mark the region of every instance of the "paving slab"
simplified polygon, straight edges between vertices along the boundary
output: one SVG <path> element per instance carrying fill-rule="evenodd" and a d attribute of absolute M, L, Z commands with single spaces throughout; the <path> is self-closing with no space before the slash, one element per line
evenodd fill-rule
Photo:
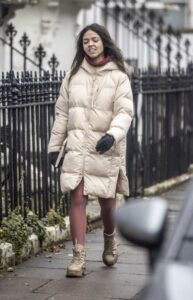
<path fill-rule="evenodd" d="M 13 277 L 5 277 L 5 278 L 0 280 L 0 295 L 2 295 L 11 292 L 12 294 L 16 293 L 17 294 L 21 293 L 22 295 L 25 294 L 32 293 L 38 289 L 38 288 L 48 284 L 50 280 L 51 279 L 46 279 L 32 278 L 26 277 L 24 278 L 17 276 Z"/>
<path fill-rule="evenodd" d="M 61 249 L 59 253 L 55 253 L 49 254 L 45 252 L 15 267 L 14 273 L 3 273 L 4 278 L 0 278 L 0 298 L 5 299 L 5 294 L 8 300 L 14 300 L 19 299 L 19 291 L 22 291 L 22 298 L 24 294 L 26 299 L 35 299 L 34 294 L 39 300 L 50 299 L 98 299 L 128 299 L 136 294 L 144 286 L 148 276 L 148 270 L 146 262 L 146 252 L 129 244 L 120 237 L 118 237 L 119 253 L 119 262 L 114 266 L 110 268 L 106 267 L 102 262 L 103 240 L 102 228 L 87 235 L 87 276 L 80 278 L 65 278 L 65 272 L 66 268 L 72 256 L 72 241 L 65 242 L 65 249 Z M 3 287 L 1 290 L 1 284 Z"/>
<path fill-rule="evenodd" d="M 105 273 L 106 279 L 102 273 L 102 278 L 97 276 L 95 277 L 96 273 L 92 276 L 92 273 L 87 275 L 85 281 L 84 278 L 79 279 L 75 278 L 63 279 L 58 280 L 49 282 L 46 286 L 40 288 L 37 292 L 44 293 L 51 293 L 54 289 L 58 293 L 64 293 L 65 296 L 70 295 L 74 296 L 83 295 L 86 297 L 91 297 L 89 298 L 94 300 L 95 296 L 102 299 L 106 297 L 107 298 L 113 298 L 128 299 L 133 296 L 139 291 L 139 285 L 134 285 L 130 284 L 125 280 L 119 281 L 117 282 L 112 276 L 108 277 Z M 144 281 L 140 286 L 143 287 Z"/>
<path fill-rule="evenodd" d="M 22 295 L 21 291 L 20 293 L 12 293 L 10 292 L 5 294 L 1 293 L 0 292 L 1 300 L 47 300 L 48 298 L 48 296 L 46 295 L 37 294 L 29 293 L 31 294 L 26 294 Z M 64 298 L 64 295 L 63 296 Z"/>

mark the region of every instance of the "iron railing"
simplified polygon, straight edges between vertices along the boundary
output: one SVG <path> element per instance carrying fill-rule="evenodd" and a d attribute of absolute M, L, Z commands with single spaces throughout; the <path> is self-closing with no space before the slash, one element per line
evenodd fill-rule
<path fill-rule="evenodd" d="M 193 73 L 191 69 L 185 73 L 172 72 L 160 73 L 152 72 L 135 74 L 132 81 L 135 107 L 135 117 L 128 135 L 128 153 L 127 157 L 128 165 L 128 174 L 130 181 L 130 187 L 131 195 L 134 196 L 143 194 L 145 188 L 168 179 L 182 174 L 187 172 L 189 165 L 193 163 L 193 120 L 192 116 L 193 108 Z"/>
<path fill-rule="evenodd" d="M 98 1 L 94 5 L 95 9 L 100 9 L 103 13 L 105 26 L 112 32 L 112 20 L 114 20 L 114 36 L 117 43 L 119 44 L 120 26 L 125 35 L 121 45 L 119 45 L 121 49 L 125 47 L 123 44 L 127 43 L 127 50 L 124 57 L 131 63 L 140 68 L 156 68 L 160 70 L 169 69 L 174 67 L 180 69 L 182 66 L 187 65 L 193 60 L 193 56 L 190 52 L 190 48 L 191 44 L 189 39 L 183 36 L 182 31 L 173 29 L 172 24 L 165 24 L 163 17 L 158 13 L 152 10 L 147 9 L 146 5 L 144 3 L 140 8 L 136 8 L 137 0 L 103 0 L 103 6 Z M 95 18 L 97 14 L 93 14 L 93 18 Z"/>
<path fill-rule="evenodd" d="M 50 74 L 24 73 L 20 75 L 12 72 L 3 75 L 0 82 L 0 139 L 1 143 L 0 178 L 0 219 L 19 205 L 25 213 L 25 208 L 31 209 L 41 217 L 51 208 L 58 210 L 64 215 L 68 213 L 69 201 L 67 195 L 62 196 L 60 191 L 59 172 L 50 165 L 47 154 L 47 146 L 54 118 L 54 106 L 64 74 L 60 73 Z M 130 183 L 131 196 L 142 195 L 145 187 L 147 187 L 187 171 L 189 164 L 193 163 L 193 120 L 192 116 L 193 106 L 193 78 L 191 70 L 184 73 L 161 73 L 151 72 L 134 74 L 132 81 L 132 87 L 134 96 L 135 116 L 128 134 L 127 171 Z"/>
<path fill-rule="evenodd" d="M 54 117 L 54 106 L 64 74 L 60 73 L 53 76 L 48 73 L 39 75 L 30 73 L 15 76 L 13 72 L 2 76 L 0 87 L 0 132 L 1 150 L 0 173 L 0 219 L 5 216 L 16 207 L 20 206 L 24 214 L 27 208 L 31 209 L 41 217 L 51 208 L 58 210 L 63 214 L 67 214 L 68 210 L 68 202 L 66 197 L 61 195 L 59 183 L 59 173 L 49 164 L 47 153 L 47 146 Z"/>
<path fill-rule="evenodd" d="M 143 4 L 140 9 L 136 9 L 136 0 L 106 0 L 97 2 L 93 5 L 94 9 L 101 9 L 101 15 L 104 15 L 104 21 L 105 25 L 110 32 L 112 31 L 112 19 L 114 26 L 114 37 L 121 49 L 125 49 L 125 44 L 127 44 L 125 51 L 125 58 L 129 63 L 141 68 L 152 68 L 160 70 L 176 68 L 180 71 L 181 67 L 189 64 L 193 60 L 193 56 L 190 50 L 191 43 L 189 39 L 183 36 L 183 33 L 179 30 L 174 30 L 171 25 L 165 24 L 163 18 L 159 14 L 147 9 Z M 31 44 L 30 36 L 24 32 L 19 40 L 19 46 L 17 40 L 18 32 L 13 24 L 9 23 L 5 29 L 3 37 L 0 37 L 0 42 L 9 47 L 9 66 L 9 70 L 13 70 L 16 62 L 20 62 L 18 55 L 22 61 L 23 67 L 23 71 L 30 70 L 32 66 L 43 71 L 45 67 L 45 61 L 48 59 L 47 63 L 53 74 L 59 65 L 57 53 L 53 54 L 51 58 L 47 58 L 47 51 L 41 44 L 37 44 L 34 53 L 30 50 Z M 84 22 L 95 22 L 95 18 L 97 14 L 93 14 L 93 19 L 89 18 Z M 121 34 L 122 36 L 122 44 L 119 45 L 119 40 Z M 120 34 L 120 28 L 122 28 L 122 33 Z"/>
<path fill-rule="evenodd" d="M 37 45 L 37 47 L 34 52 L 34 59 L 30 57 L 29 58 L 28 52 L 31 42 L 31 41 L 28 35 L 24 32 L 19 41 L 20 46 L 19 50 L 15 45 L 15 36 L 16 38 L 18 32 L 17 31 L 15 27 L 12 23 L 9 23 L 6 28 L 5 33 L 6 38 L 7 39 L 0 37 L 0 42 L 1 42 L 5 45 L 9 46 L 9 69 L 12 71 L 14 68 L 15 54 L 17 53 L 20 57 L 22 59 L 23 65 L 23 71 L 25 72 L 30 69 L 29 68 L 28 64 L 30 63 L 30 67 L 34 66 L 40 71 L 44 71 L 43 64 L 44 61 L 46 57 L 46 52 L 42 45 L 42 44 Z M 53 54 L 47 63 L 50 68 L 51 72 L 54 73 L 59 65 L 58 59 L 57 58 L 55 54 Z"/>

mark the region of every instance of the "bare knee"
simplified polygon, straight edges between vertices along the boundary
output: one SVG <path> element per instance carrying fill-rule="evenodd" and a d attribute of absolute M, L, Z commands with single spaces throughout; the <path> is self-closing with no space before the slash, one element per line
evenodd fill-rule
<path fill-rule="evenodd" d="M 79 185 L 71 192 L 71 205 L 85 205 L 86 203 L 86 197 L 83 195 L 84 185 L 82 180 Z"/>

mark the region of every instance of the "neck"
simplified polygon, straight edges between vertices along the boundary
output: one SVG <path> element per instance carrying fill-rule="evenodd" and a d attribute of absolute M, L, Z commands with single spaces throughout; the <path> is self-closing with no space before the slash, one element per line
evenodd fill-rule
<path fill-rule="evenodd" d="M 103 59 L 97 60 L 97 61 L 90 58 L 91 57 L 85 56 L 86 59 L 89 64 L 96 67 L 104 66 L 106 64 L 110 61 L 112 60 L 111 56 L 103 57 Z"/>
<path fill-rule="evenodd" d="M 105 57 L 103 56 L 99 56 L 101 57 L 91 58 L 87 57 L 95 64 L 97 64 L 104 60 Z"/>

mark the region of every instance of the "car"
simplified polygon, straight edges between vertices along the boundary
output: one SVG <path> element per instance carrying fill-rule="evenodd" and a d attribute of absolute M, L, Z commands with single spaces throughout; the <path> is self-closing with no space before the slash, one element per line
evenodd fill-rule
<path fill-rule="evenodd" d="M 148 283 L 140 295 L 136 300 L 193 300 L 193 181 L 191 181 L 188 187 L 187 195 L 183 202 L 173 228 L 168 236 L 168 202 L 164 199 L 160 197 L 154 197 L 148 200 L 140 199 L 124 205 L 115 211 L 115 216 L 118 230 L 124 238 L 138 246 L 148 249 L 149 257 L 149 264 L 151 272 L 150 279 Z"/>

